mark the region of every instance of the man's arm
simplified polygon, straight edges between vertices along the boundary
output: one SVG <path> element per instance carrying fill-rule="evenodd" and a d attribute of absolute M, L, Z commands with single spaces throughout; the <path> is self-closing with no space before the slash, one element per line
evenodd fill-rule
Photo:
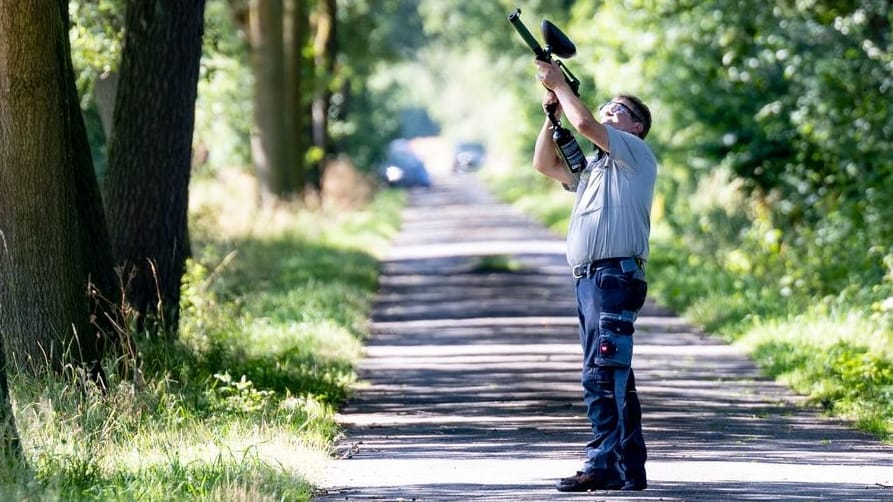
<path fill-rule="evenodd" d="M 533 158 L 533 166 L 537 171 L 566 185 L 570 186 L 574 184 L 574 180 L 555 150 L 550 127 L 551 124 L 547 117 L 537 138 Z"/>
<path fill-rule="evenodd" d="M 557 64 L 536 60 L 538 75 L 544 86 L 552 91 L 557 98 L 564 112 L 566 119 L 574 129 L 604 151 L 609 152 L 610 143 L 606 127 L 597 120 L 592 113 L 574 92 L 565 79 L 563 74 Z"/>

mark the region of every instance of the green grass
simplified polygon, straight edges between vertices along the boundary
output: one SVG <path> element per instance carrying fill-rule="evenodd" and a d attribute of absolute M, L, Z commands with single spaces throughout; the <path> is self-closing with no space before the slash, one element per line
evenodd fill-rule
<path fill-rule="evenodd" d="M 777 282 L 731 272 L 717 264 L 691 254 L 690 247 L 678 245 L 671 240 L 660 239 L 652 245 L 652 263 L 649 271 L 650 289 L 661 303 L 669 305 L 693 322 L 722 337 L 745 348 L 766 374 L 784 383 L 798 393 L 808 397 L 808 403 L 831 415 L 848 420 L 858 429 L 871 433 L 885 442 L 893 441 L 893 334 L 888 313 L 879 310 L 868 294 L 817 298 L 780 289 Z M 869 291 L 874 285 L 866 284 L 862 288 Z"/>
<path fill-rule="evenodd" d="M 477 273 L 509 273 L 516 272 L 522 269 L 523 265 L 518 260 L 511 256 L 503 255 L 492 255 L 478 258 L 472 267 L 471 271 Z"/>
<path fill-rule="evenodd" d="M 197 188 L 200 204 L 193 209 L 193 246 L 197 257 L 189 263 L 183 292 L 179 339 L 174 343 L 136 336 L 143 363 L 142 381 L 123 381 L 112 371 L 110 393 L 84 392 L 76 382 L 32 381 L 16 375 L 12 379 L 15 412 L 27 460 L 26 468 L 6 469 L 0 481 L 0 500 L 166 500 L 248 501 L 309 500 L 339 432 L 333 413 L 348 393 L 367 330 L 366 322 L 378 278 L 378 256 L 398 227 L 403 197 L 397 192 L 381 192 L 369 206 L 358 210 L 305 210 L 289 207 L 240 215 L 239 210 L 251 212 L 250 196 L 213 199 L 220 187 Z"/>
<path fill-rule="evenodd" d="M 853 420 L 859 428 L 889 441 L 893 435 L 893 409 L 890 405 L 893 400 L 893 367 L 890 334 L 877 333 L 875 323 L 852 312 L 847 317 L 833 318 L 808 314 L 796 316 L 788 320 L 777 320 L 750 327 L 738 341 L 750 348 L 752 353 L 769 374 L 781 380 L 831 413 Z"/>

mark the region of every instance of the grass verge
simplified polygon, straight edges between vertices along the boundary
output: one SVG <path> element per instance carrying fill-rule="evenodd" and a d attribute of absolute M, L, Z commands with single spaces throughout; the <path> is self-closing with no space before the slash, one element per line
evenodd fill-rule
<path fill-rule="evenodd" d="M 263 211 L 252 210 L 250 189 L 222 195 L 230 185 L 197 188 L 192 216 L 194 259 L 190 261 L 184 283 L 179 339 L 173 343 L 143 337 L 137 339 L 143 362 L 144 384 L 114 380 L 110 394 L 84 393 L 75 382 L 13 380 L 14 407 L 29 467 L 6 472 L 0 484 L 0 498 L 11 500 L 166 500 L 250 501 L 309 500 L 339 430 L 334 420 L 335 407 L 346 397 L 366 332 L 366 322 L 378 277 L 378 256 L 398 227 L 402 196 L 395 192 L 381 192 L 368 206 L 357 210 L 324 209 L 313 211 L 284 207 Z"/>

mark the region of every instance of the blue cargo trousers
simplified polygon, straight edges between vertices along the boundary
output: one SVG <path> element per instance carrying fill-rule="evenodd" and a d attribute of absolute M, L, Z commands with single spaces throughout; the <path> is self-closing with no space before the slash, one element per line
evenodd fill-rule
<path fill-rule="evenodd" d="M 645 480 L 646 447 L 642 432 L 641 409 L 631 365 L 633 343 L 634 321 L 645 300 L 647 289 L 643 270 L 623 271 L 619 265 L 609 265 L 577 279 L 576 290 L 581 341 L 584 358 L 581 378 L 588 418 L 591 423 L 593 438 L 586 446 L 587 459 L 583 468 L 583 472 L 596 473 L 608 479 Z"/>

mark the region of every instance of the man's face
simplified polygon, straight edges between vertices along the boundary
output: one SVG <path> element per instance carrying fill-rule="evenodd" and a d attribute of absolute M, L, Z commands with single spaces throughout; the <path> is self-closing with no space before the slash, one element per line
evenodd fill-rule
<path fill-rule="evenodd" d="M 611 126 L 616 129 L 638 135 L 641 131 L 643 127 L 641 120 L 636 114 L 631 104 L 625 100 L 619 99 L 615 99 L 599 107 L 599 119 L 602 124 Z"/>

